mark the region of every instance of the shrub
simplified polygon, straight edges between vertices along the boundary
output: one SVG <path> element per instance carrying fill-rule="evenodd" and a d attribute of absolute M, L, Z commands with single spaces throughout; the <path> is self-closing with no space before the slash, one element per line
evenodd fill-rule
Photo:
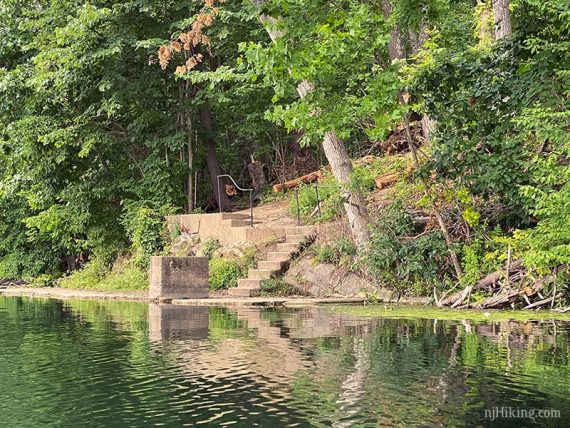
<path fill-rule="evenodd" d="M 244 274 L 242 267 L 239 261 L 223 258 L 214 258 L 209 261 L 210 281 L 210 289 L 215 290 L 226 289 L 237 286 L 238 279 L 240 279 Z"/>
<path fill-rule="evenodd" d="M 84 268 L 58 281 L 58 285 L 64 288 L 77 289 L 85 289 L 103 291 L 134 290 L 144 290 L 148 289 L 148 273 L 139 267 L 131 260 L 119 258 L 115 263 L 111 269 L 107 267 L 105 262 L 98 259 L 94 259 L 86 264 Z"/>
<path fill-rule="evenodd" d="M 258 250 L 255 246 L 246 247 L 243 251 L 243 255 L 241 259 L 241 264 L 244 269 L 252 269 L 256 267 L 259 260 Z"/>
<path fill-rule="evenodd" d="M 369 249 L 366 255 L 366 260 L 371 275 L 381 282 L 399 289 L 412 289 L 417 293 L 428 293 L 435 284 L 443 281 L 447 272 L 447 251 L 444 240 L 438 231 L 432 231 L 412 237 L 416 232 L 411 218 L 400 202 L 396 202 L 381 213 L 379 218 L 373 229 Z"/>
<path fill-rule="evenodd" d="M 318 262 L 326 263 L 339 264 L 344 260 L 352 260 L 357 254 L 357 248 L 350 238 L 343 236 L 331 244 L 327 244 L 320 246 L 317 250 L 316 258 Z"/>
<path fill-rule="evenodd" d="M 221 248 L 221 245 L 218 239 L 207 239 L 203 244 L 201 250 L 205 257 L 207 257 L 210 261 L 213 257 L 214 252 L 220 248 Z"/>

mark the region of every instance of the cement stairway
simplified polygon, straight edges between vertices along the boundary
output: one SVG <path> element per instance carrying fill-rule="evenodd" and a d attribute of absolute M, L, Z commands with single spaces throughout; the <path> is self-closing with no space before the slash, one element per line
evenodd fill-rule
<path fill-rule="evenodd" d="M 256 269 L 249 270 L 248 277 L 238 280 L 238 287 L 229 290 L 230 295 L 240 297 L 253 297 L 259 295 L 261 287 L 261 282 L 284 273 L 288 268 L 292 257 L 298 252 L 300 248 L 316 231 L 315 227 L 311 226 L 298 226 L 296 227 L 288 227 L 285 231 L 285 242 L 277 244 L 276 251 L 268 253 L 265 260 L 259 261 Z"/>

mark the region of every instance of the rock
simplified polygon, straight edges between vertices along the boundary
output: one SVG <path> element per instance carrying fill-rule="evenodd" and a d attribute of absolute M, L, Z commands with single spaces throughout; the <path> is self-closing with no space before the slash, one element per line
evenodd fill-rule
<path fill-rule="evenodd" d="M 305 256 L 298 260 L 298 262 L 292 265 L 289 270 L 283 278 L 284 281 L 299 288 L 308 295 L 315 297 L 331 297 L 335 296 L 352 297 L 366 295 L 375 295 L 381 300 L 389 300 L 394 297 L 394 291 L 384 289 L 369 281 L 359 276 L 352 273 L 347 273 L 331 264 L 314 264 L 311 256 Z"/>
<path fill-rule="evenodd" d="M 199 235 L 195 234 L 182 233 L 177 242 L 172 245 L 169 252 L 169 255 L 177 257 L 188 257 L 195 256 L 197 251 L 197 247 L 200 242 Z"/>

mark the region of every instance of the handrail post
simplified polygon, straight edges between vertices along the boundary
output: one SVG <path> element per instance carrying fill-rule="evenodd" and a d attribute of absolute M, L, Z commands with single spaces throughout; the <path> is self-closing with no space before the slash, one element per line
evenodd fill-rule
<path fill-rule="evenodd" d="M 297 188 L 295 188 L 296 201 L 297 215 L 297 225 L 300 226 L 300 214 L 299 195 L 299 189 Z"/>
<path fill-rule="evenodd" d="M 253 210 L 253 199 L 252 190 L 250 190 L 249 193 L 249 197 L 250 213 L 250 217 L 251 225 L 252 229 L 254 227 Z"/>
<path fill-rule="evenodd" d="M 218 176 L 217 179 L 217 184 L 218 192 L 217 196 L 218 196 L 217 200 L 219 208 L 219 212 L 222 213 L 221 199 L 220 186 L 220 176 Z"/>
<path fill-rule="evenodd" d="M 317 207 L 319 218 L 322 217 L 320 202 L 320 199 L 318 187 L 318 183 L 315 183 L 315 187 L 317 202 Z"/>

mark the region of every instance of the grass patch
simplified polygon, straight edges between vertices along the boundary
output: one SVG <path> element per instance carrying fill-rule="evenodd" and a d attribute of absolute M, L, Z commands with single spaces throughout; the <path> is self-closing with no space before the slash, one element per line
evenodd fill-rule
<path fill-rule="evenodd" d="M 299 295 L 300 293 L 298 288 L 280 279 L 274 278 L 263 280 L 261 283 L 260 294 L 263 296 L 273 296 L 284 297 L 294 295 Z"/>
<path fill-rule="evenodd" d="M 96 261 L 88 263 L 82 270 L 74 272 L 73 274 L 58 281 L 58 285 L 63 288 L 88 290 L 107 291 L 129 291 L 148 290 L 149 282 L 148 273 L 138 267 L 128 259 L 119 259 L 110 270 L 100 266 Z"/>

